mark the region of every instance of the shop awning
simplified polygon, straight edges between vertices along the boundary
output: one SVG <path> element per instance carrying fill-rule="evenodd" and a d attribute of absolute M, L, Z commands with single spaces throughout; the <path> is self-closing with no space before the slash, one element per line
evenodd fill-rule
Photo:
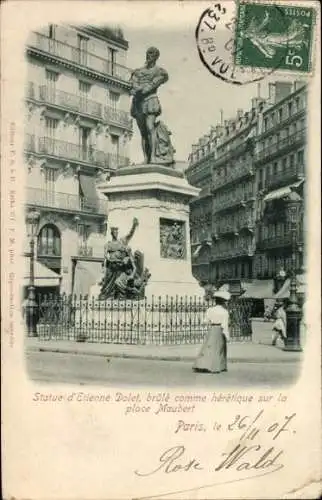
<path fill-rule="evenodd" d="M 273 288 L 274 290 L 274 284 L 273 280 L 264 279 L 262 280 L 254 280 L 250 283 L 246 283 L 245 286 L 246 291 L 242 296 L 243 298 L 266 299 L 270 299 L 274 297 Z"/>
<path fill-rule="evenodd" d="M 290 294 L 290 279 L 288 278 L 285 282 L 281 289 L 278 291 L 274 297 L 276 299 L 281 299 L 288 298 Z M 300 274 L 296 276 L 297 280 L 297 293 L 300 294 L 304 295 L 306 290 L 306 277 L 304 274 Z"/>
<path fill-rule="evenodd" d="M 100 278 L 102 274 L 102 262 L 82 261 L 77 261 L 75 269 L 74 279 L 73 294 L 80 295 L 89 295 L 91 287 L 97 283 Z"/>
<path fill-rule="evenodd" d="M 60 285 L 60 276 L 50 269 L 44 265 L 37 261 L 35 261 L 34 266 L 34 277 L 35 277 L 34 281 L 36 287 L 54 287 Z M 30 279 L 30 262 L 29 258 L 24 258 L 24 285 L 28 286 Z"/>
<path fill-rule="evenodd" d="M 299 187 L 304 181 L 305 180 L 301 180 L 297 182 L 292 184 L 278 189 L 270 192 L 264 197 L 263 201 L 266 202 L 271 201 L 276 199 L 280 199 L 287 195 L 291 193 L 293 189 Z"/>

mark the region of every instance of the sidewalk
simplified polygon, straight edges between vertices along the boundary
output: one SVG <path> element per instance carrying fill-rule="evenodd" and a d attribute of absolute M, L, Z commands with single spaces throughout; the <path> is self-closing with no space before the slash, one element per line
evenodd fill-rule
<path fill-rule="evenodd" d="M 189 345 L 136 345 L 114 344 L 88 343 L 80 343 L 73 341 L 67 341 L 51 340 L 45 341 L 34 338 L 28 338 L 26 341 L 26 347 L 28 352 L 32 351 L 73 354 L 76 355 L 85 355 L 121 358 L 126 358 L 146 360 L 173 361 L 193 361 L 196 357 L 201 347 L 201 344 Z M 303 358 L 301 352 L 288 352 L 284 351 L 279 347 L 274 347 L 270 345 L 250 342 L 234 342 L 228 344 L 228 359 L 230 362 L 259 363 L 274 363 L 297 362 Z"/>

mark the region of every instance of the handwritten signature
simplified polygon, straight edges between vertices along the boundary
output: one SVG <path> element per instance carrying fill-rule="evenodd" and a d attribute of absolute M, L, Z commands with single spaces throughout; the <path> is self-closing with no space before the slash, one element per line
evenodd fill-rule
<path fill-rule="evenodd" d="M 272 473 L 284 467 L 280 460 L 283 454 L 283 450 L 278 450 L 273 446 L 268 448 L 259 444 L 247 446 L 240 443 L 233 448 L 231 452 L 222 454 L 225 458 L 217 464 L 210 466 L 210 470 L 217 472 L 230 469 L 238 472 L 243 471 L 266 471 Z M 161 453 L 157 465 L 147 471 L 140 471 L 136 470 L 135 474 L 139 476 L 150 476 L 160 472 L 167 474 L 182 472 L 201 471 L 206 469 L 199 458 L 189 456 L 186 447 L 182 445 L 178 445 L 170 448 Z"/>

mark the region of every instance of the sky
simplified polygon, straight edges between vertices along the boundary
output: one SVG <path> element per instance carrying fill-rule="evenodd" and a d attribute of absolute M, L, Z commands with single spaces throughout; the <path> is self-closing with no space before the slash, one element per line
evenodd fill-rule
<path fill-rule="evenodd" d="M 158 93 L 162 108 L 162 118 L 172 133 L 172 139 L 176 152 L 176 161 L 186 161 L 191 150 L 191 145 L 197 142 L 200 137 L 209 131 L 211 125 L 220 124 L 220 110 L 223 109 L 223 119 L 234 118 L 238 107 L 246 110 L 251 107 L 251 99 L 257 95 L 258 91 L 257 83 L 238 86 L 222 81 L 210 73 L 199 58 L 194 33 L 195 25 L 191 24 L 178 29 L 174 26 L 169 29 L 153 29 L 146 28 L 138 30 L 121 24 L 125 37 L 129 42 L 127 61 L 128 66 L 133 69 L 142 66 L 145 60 L 146 49 L 150 46 L 156 46 L 160 51 L 160 57 L 157 64 L 167 70 L 169 74 L 169 80 L 160 88 Z M 134 133 L 131 143 L 130 150 L 131 162 L 142 162 L 142 156 L 140 144 L 140 138 L 136 123 L 134 123 Z M 268 79 L 261 83 L 260 93 L 262 97 L 268 96 Z"/>

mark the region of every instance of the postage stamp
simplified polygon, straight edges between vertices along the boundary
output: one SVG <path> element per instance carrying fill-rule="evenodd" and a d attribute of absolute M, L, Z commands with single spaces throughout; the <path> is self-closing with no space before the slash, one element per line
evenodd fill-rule
<path fill-rule="evenodd" d="M 316 13 L 313 7 L 298 6 L 275 4 L 249 3 L 239 3 L 235 29 L 235 43 L 234 60 L 237 65 L 242 67 L 263 68 L 277 68 L 281 70 L 286 70 L 300 72 L 310 72 L 312 68 L 312 48 L 314 36 L 315 17 Z"/>
<path fill-rule="evenodd" d="M 237 7 L 235 2 L 217 2 L 202 12 L 195 30 L 195 36 L 199 57 L 201 61 L 211 74 L 223 81 L 233 84 L 242 85 L 262 80 L 263 78 L 272 73 L 275 69 L 274 64 L 270 67 L 251 67 L 247 69 L 240 65 L 236 65 L 235 58 L 236 48 L 235 41 L 235 37 L 237 14 Z"/>

